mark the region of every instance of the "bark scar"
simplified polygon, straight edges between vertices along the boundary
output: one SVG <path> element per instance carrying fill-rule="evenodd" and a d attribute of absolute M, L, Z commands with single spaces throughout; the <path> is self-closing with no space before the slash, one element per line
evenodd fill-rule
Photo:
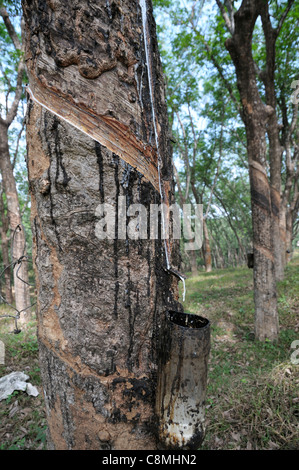
<path fill-rule="evenodd" d="M 27 86 L 27 91 L 32 101 L 38 104 L 68 123 L 75 127 L 96 141 L 110 150 L 136 169 L 159 191 L 158 172 L 156 163 L 157 157 L 155 150 L 150 146 L 138 140 L 126 126 L 111 116 L 97 115 L 88 109 L 71 102 L 69 97 L 67 98 L 60 92 L 51 90 L 51 88 L 44 85 L 32 75 L 30 77 L 30 86 Z"/>

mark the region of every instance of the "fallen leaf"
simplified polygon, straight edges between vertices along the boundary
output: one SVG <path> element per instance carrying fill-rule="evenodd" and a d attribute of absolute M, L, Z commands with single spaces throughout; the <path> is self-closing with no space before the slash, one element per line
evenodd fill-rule
<path fill-rule="evenodd" d="M 237 433 L 232 432 L 231 434 L 233 439 L 236 441 L 239 441 L 240 439 L 240 435 L 241 434 Z"/>
<path fill-rule="evenodd" d="M 17 405 L 13 407 L 9 413 L 9 416 L 10 418 L 14 416 L 19 410 L 19 406 Z"/>
<path fill-rule="evenodd" d="M 277 444 L 270 440 L 268 443 L 269 447 L 269 449 L 270 449 L 274 450 L 279 448 L 279 446 Z"/>
<path fill-rule="evenodd" d="M 26 417 L 27 415 L 32 413 L 32 409 L 28 407 L 23 409 L 22 408 L 21 413 L 24 414 Z"/>

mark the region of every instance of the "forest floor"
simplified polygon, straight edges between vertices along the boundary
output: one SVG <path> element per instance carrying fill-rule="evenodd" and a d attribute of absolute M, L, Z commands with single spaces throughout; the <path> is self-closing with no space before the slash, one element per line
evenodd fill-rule
<path fill-rule="evenodd" d="M 186 301 L 184 307 L 186 312 L 199 314 L 208 318 L 211 323 L 211 349 L 209 361 L 208 384 L 206 408 L 206 436 L 201 450 L 254 450 L 299 449 L 299 343 L 293 343 L 299 340 L 299 251 L 292 261 L 287 267 L 284 281 L 278 283 L 278 297 L 280 332 L 279 339 L 276 343 L 255 341 L 253 333 L 254 311 L 252 271 L 245 267 L 215 270 L 211 273 L 201 273 L 195 277 L 189 277 L 186 284 L 187 290 Z M 14 392 L 7 399 L 0 401 L 0 450 L 44 450 L 46 443 L 46 421 L 40 374 L 36 333 L 36 324 L 34 319 L 27 329 L 18 335 L 13 334 L 14 325 L 11 321 L 0 319 L 0 338 L 6 346 L 5 365 L 0 365 L 0 378 L 14 371 L 24 371 L 29 377 L 28 382 L 37 387 L 40 393 L 38 397 L 32 397 L 23 392 Z M 0 305 L 0 315 L 5 313 L 5 307 Z"/>

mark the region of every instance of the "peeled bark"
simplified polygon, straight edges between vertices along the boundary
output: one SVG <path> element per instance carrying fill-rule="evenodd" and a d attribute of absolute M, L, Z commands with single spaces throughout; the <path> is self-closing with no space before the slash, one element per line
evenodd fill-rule
<path fill-rule="evenodd" d="M 117 216 L 121 197 L 126 197 L 126 208 L 135 203 L 143 204 L 148 210 L 150 204 L 162 202 L 157 183 L 159 171 L 170 202 L 173 197 L 173 179 L 162 71 L 158 52 L 154 22 L 149 2 L 147 18 L 150 40 L 145 51 L 144 32 L 145 23 L 139 3 L 131 0 L 90 2 L 86 0 L 75 1 L 23 0 L 23 7 L 26 23 L 26 57 L 31 95 L 27 127 L 29 179 L 32 191 L 32 224 L 38 296 L 38 335 L 48 423 L 48 445 L 50 449 L 127 449 L 155 449 L 157 445 L 155 433 L 157 418 L 154 413 L 159 332 L 163 316 L 168 308 L 179 308 L 177 279 L 166 270 L 166 250 L 161 240 L 101 239 L 96 238 L 96 228 L 101 219 L 97 210 L 100 204 L 109 203 L 115 210 L 115 232 L 125 220 Z M 179 267 L 178 247 L 176 243 L 172 250 L 172 266 Z M 128 160 L 129 155 L 139 157 L 135 169 Z M 97 128 L 88 127 L 90 115 Z M 85 132 L 78 131 L 74 124 L 79 123 Z M 43 108 L 35 100 L 37 91 Z M 149 82 L 153 77 L 154 95 Z M 49 110 L 44 109 L 50 95 Z M 71 115 L 62 115 L 66 108 Z"/>

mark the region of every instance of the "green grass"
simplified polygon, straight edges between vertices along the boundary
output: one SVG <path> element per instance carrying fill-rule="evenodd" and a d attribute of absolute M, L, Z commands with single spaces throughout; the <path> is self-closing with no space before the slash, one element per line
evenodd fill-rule
<path fill-rule="evenodd" d="M 299 252 L 286 269 L 285 279 L 278 284 L 278 300 L 280 331 L 279 339 L 276 343 L 255 341 L 253 333 L 254 321 L 254 309 L 252 271 L 246 268 L 216 270 L 211 273 L 200 273 L 196 278 L 188 277 L 186 284 L 187 292 L 184 307 L 186 311 L 207 317 L 211 322 L 211 350 L 209 362 L 208 383 L 206 406 L 206 435 L 202 449 L 299 449 L 299 365 L 293 364 L 291 358 L 293 341 L 299 340 Z M 6 365 L 0 367 L 0 377 L 16 370 L 24 371 L 30 377 L 29 381 L 39 389 L 40 394 L 36 399 L 22 392 L 15 392 L 6 400 L 0 402 L 0 450 L 8 450 L 45 449 L 46 422 L 40 375 L 35 320 L 17 336 L 13 334 L 14 325 L 12 320 L 0 320 L 0 340 L 4 341 L 6 348 Z"/>
<path fill-rule="evenodd" d="M 184 305 L 185 311 L 205 316 L 211 321 L 211 350 L 209 364 L 206 417 L 206 436 L 202 449 L 299 449 L 299 366 L 291 362 L 292 342 L 299 339 L 299 253 L 287 267 L 284 281 L 278 283 L 278 302 L 280 329 L 279 340 L 274 343 L 268 341 L 260 342 L 254 340 L 254 307 L 252 270 L 245 268 L 215 270 L 211 273 L 201 273 L 195 277 L 190 277 L 186 283 L 186 301 Z"/>

